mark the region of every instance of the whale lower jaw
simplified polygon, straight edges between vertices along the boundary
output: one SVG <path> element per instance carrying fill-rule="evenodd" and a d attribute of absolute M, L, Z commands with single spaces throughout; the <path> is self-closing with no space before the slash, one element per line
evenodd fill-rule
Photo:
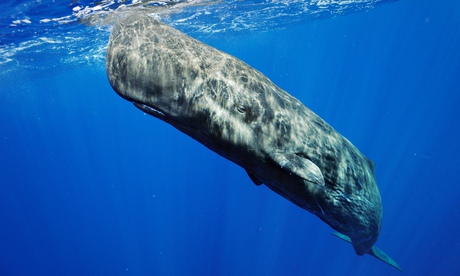
<path fill-rule="evenodd" d="M 167 119 L 166 118 L 166 114 L 163 112 L 157 109 L 139 102 L 133 102 L 134 106 L 146 113 L 163 120 Z"/>

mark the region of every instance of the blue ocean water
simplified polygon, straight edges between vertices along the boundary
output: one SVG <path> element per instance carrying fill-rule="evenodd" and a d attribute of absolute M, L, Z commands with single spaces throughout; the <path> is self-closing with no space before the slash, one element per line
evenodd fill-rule
<path fill-rule="evenodd" d="M 241 168 L 224 159 L 170 126 L 139 111 L 112 91 L 105 74 L 104 53 L 112 21 L 105 5 L 75 1 L 67 3 L 7 1 L 1 4 L 0 73 L 0 275 L 403 275 L 369 255 L 358 257 L 350 245 L 330 235 L 334 231 L 315 217 L 262 186 L 256 187 Z M 164 16 L 164 20 L 208 44 L 236 56 L 267 75 L 273 82 L 293 95 L 318 114 L 374 161 L 384 209 L 383 227 L 377 245 L 400 264 L 405 275 L 460 275 L 460 214 L 457 207 L 460 197 L 458 183 L 460 124 L 460 1 L 401 0 L 384 3 L 370 1 L 359 8 L 341 9 L 337 1 L 323 1 L 322 14 L 307 12 L 293 17 L 281 16 L 287 12 L 300 13 L 300 6 L 288 6 L 284 0 L 272 4 L 269 15 L 257 12 L 256 1 L 236 2 L 228 6 L 198 6 L 198 11 L 183 9 Z"/>

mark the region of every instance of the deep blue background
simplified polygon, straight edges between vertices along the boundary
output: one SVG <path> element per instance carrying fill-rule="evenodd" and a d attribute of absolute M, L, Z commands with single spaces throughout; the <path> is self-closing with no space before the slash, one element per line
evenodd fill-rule
<path fill-rule="evenodd" d="M 330 235 L 331 229 L 315 217 L 270 191 L 264 186 L 256 187 L 242 169 L 217 155 L 168 125 L 141 112 L 115 94 L 109 85 L 102 62 L 96 66 L 64 66 L 46 70 L 23 70 L 0 74 L 0 274 L 5 275 L 402 275 L 394 269 L 369 256 L 357 257 L 350 245 Z M 404 275 L 460 275 L 459 203 L 460 133 L 460 1 L 404 1 L 377 7 L 371 11 L 295 25 L 283 30 L 204 37 L 200 39 L 245 61 L 265 74 L 281 87 L 298 98 L 351 141 L 376 164 L 376 173 L 384 205 L 383 229 L 377 245 L 402 265 Z"/>

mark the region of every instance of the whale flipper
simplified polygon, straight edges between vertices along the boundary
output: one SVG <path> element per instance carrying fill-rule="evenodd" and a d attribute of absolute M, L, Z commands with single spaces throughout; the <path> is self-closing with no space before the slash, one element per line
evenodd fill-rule
<path fill-rule="evenodd" d="M 247 173 L 250 178 L 256 186 L 259 186 L 263 184 L 264 183 L 251 172 L 247 170 L 246 171 Z"/>
<path fill-rule="evenodd" d="M 392 266 L 397 269 L 397 270 L 402 271 L 401 267 L 390 257 L 380 249 L 378 247 L 374 246 L 373 246 L 370 251 L 367 252 L 367 254 L 371 255 L 385 263 L 386 263 Z M 334 232 L 333 235 L 349 243 L 353 243 L 349 237 L 338 232 Z"/>
<path fill-rule="evenodd" d="M 308 159 L 300 156 L 294 153 L 284 153 L 276 152 L 278 153 L 268 154 L 268 159 L 279 165 L 282 169 L 288 173 L 299 177 L 311 183 L 319 185 L 324 187 L 325 183 L 324 178 L 322 173 L 318 166 Z"/>

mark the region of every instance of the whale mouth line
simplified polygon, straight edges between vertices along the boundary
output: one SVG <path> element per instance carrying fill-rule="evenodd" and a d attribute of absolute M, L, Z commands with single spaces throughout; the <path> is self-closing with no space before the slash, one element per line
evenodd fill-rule
<path fill-rule="evenodd" d="M 161 119 L 165 119 L 166 118 L 166 114 L 160 110 L 157 109 L 148 105 L 138 102 L 133 102 L 133 103 L 135 106 L 136 107 L 144 112 L 153 116 Z"/>

